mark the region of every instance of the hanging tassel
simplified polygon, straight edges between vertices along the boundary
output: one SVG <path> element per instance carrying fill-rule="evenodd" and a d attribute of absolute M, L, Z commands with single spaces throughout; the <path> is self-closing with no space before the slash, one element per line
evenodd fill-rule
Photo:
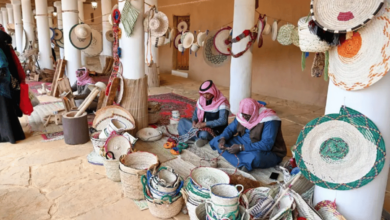
<path fill-rule="evenodd" d="M 301 65 L 302 71 L 304 71 L 306 66 L 306 59 L 305 54 L 307 53 L 303 52 L 301 58 Z"/>
<path fill-rule="evenodd" d="M 325 53 L 325 60 L 324 75 L 324 80 L 327 81 L 328 81 L 328 75 L 329 59 L 329 53 L 327 50 Z"/>
<path fill-rule="evenodd" d="M 305 58 L 307 59 L 309 56 L 309 52 L 305 52 Z"/>

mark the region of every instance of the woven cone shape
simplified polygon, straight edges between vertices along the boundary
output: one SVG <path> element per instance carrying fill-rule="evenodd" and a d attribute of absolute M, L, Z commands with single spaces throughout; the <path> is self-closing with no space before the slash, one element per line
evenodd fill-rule
<path fill-rule="evenodd" d="M 386 3 L 385 7 L 379 12 L 377 17 L 374 18 L 370 24 L 354 33 L 352 38 L 346 41 L 339 46 L 329 50 L 329 76 L 335 85 L 346 90 L 357 90 L 366 88 L 379 81 L 382 77 L 386 75 L 389 70 L 390 58 L 390 41 L 389 37 L 390 31 L 390 20 L 389 5 Z"/>
<path fill-rule="evenodd" d="M 350 108 L 342 106 L 339 114 L 331 114 L 320 117 L 309 122 L 302 130 L 297 141 L 295 155 L 298 166 L 305 177 L 313 183 L 324 188 L 339 190 L 349 190 L 362 187 L 372 181 L 381 171 L 385 163 L 386 150 L 384 141 L 380 132 L 374 123 L 364 115 Z"/>

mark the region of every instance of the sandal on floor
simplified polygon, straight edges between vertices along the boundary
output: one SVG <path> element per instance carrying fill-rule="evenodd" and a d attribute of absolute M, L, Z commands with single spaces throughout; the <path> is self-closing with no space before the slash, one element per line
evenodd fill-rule
<path fill-rule="evenodd" d="M 188 144 L 184 143 L 179 143 L 177 147 L 172 148 L 171 151 L 170 151 L 172 155 L 180 155 L 182 151 L 183 150 L 188 148 Z"/>

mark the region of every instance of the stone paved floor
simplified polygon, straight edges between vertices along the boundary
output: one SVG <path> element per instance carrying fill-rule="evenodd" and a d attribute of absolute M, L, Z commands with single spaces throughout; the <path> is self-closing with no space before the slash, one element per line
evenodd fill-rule
<path fill-rule="evenodd" d="M 74 219 L 78 220 L 91 219 L 141 219 L 145 220 L 156 219 L 147 211 L 140 211 L 132 201 L 122 197 L 120 183 L 115 183 L 105 178 L 105 172 L 103 167 L 90 165 L 85 158 L 92 150 L 91 142 L 77 146 L 66 145 L 63 140 L 52 142 L 41 142 L 41 136 L 33 136 L 19 142 L 15 145 L 4 143 L 0 144 L 0 219 L 30 220 L 57 219 Z M 289 147 L 294 144 L 301 128 L 309 121 L 323 114 L 325 108 L 304 105 L 294 102 L 253 94 L 253 98 L 267 102 L 269 107 L 277 111 L 282 120 L 282 128 L 285 139 Z M 161 87 L 149 89 L 149 94 L 158 94 L 172 92 L 194 99 L 198 97 L 198 90 L 200 82 L 193 81 L 169 75 L 162 75 Z M 30 135 L 26 124 L 26 118 L 22 118 L 21 121 L 27 135 Z M 221 91 L 228 97 L 229 89 L 225 87 L 220 87 Z M 41 101 L 51 101 L 53 97 L 40 96 Z M 189 217 L 181 214 L 174 219 L 187 219 Z"/>

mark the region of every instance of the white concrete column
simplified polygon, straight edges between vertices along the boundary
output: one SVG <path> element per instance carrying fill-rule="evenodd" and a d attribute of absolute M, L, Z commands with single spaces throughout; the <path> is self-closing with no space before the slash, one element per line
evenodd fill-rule
<path fill-rule="evenodd" d="M 0 10 L 0 25 L 1 23 L 4 27 L 3 23 L 3 19 L 1 11 L 1 8 Z"/>
<path fill-rule="evenodd" d="M 74 48 L 70 41 L 69 37 L 69 33 L 72 27 L 77 24 L 79 20 L 78 15 L 78 0 L 62 0 L 62 12 L 63 24 L 64 40 L 65 54 L 64 59 L 67 60 L 67 75 L 70 81 L 71 86 L 76 81 L 76 73 L 77 69 L 81 67 L 81 57 L 79 49 Z"/>
<path fill-rule="evenodd" d="M 230 78 L 230 98 L 231 110 L 235 115 L 239 109 L 239 104 L 242 99 L 246 98 L 251 97 L 251 92 L 252 84 L 251 86 L 252 62 L 252 54 L 251 50 L 247 50 L 241 57 L 237 58 L 231 57 Z M 247 29 L 251 29 L 254 25 L 255 9 L 255 1 L 251 0 L 235 0 L 234 3 L 233 38 L 237 36 Z M 233 44 L 232 49 L 232 53 L 238 53 L 245 49 L 249 39 L 245 38 L 239 42 Z"/>
<path fill-rule="evenodd" d="M 53 69 L 53 66 L 51 58 L 51 46 L 49 30 L 49 25 L 47 13 L 48 13 L 47 4 L 47 0 L 35 0 L 36 11 L 36 15 L 38 34 L 38 43 L 40 55 L 40 59 L 39 62 L 41 69 L 47 68 L 48 69 Z"/>
<path fill-rule="evenodd" d="M 370 87 L 362 90 L 354 91 L 347 91 L 335 86 L 330 80 L 329 84 L 325 114 L 339 113 L 340 107 L 344 105 L 358 111 L 366 116 L 376 124 L 383 136 L 386 147 L 387 154 L 385 164 L 380 174 L 371 182 L 361 188 L 344 191 L 339 191 L 327 189 L 316 186 L 314 194 L 314 205 L 323 200 L 336 200 L 337 208 L 342 215 L 347 219 L 360 220 L 368 220 L 366 219 L 379 220 L 381 217 L 385 195 L 389 168 L 390 134 L 390 123 L 386 120 L 390 118 L 390 112 L 387 107 L 390 106 L 390 94 L 388 96 L 390 84 L 390 76 L 386 75 L 381 80 Z"/>
<path fill-rule="evenodd" d="M 83 23 L 85 19 L 84 16 L 84 6 L 83 2 L 85 2 L 85 0 L 78 0 L 78 4 L 79 18 Z M 81 53 L 81 65 L 84 66 L 86 65 L 86 56 L 84 52 L 82 50 Z"/>
<path fill-rule="evenodd" d="M 102 15 L 102 24 L 103 42 L 103 50 L 101 54 L 104 55 L 108 56 L 112 56 L 112 42 L 108 41 L 105 34 L 107 31 L 112 29 L 112 27 L 108 20 L 108 17 L 111 11 L 112 7 L 111 0 L 101 0 Z"/>
<path fill-rule="evenodd" d="M 12 0 L 13 11 L 14 13 L 15 31 L 16 43 L 17 51 L 20 53 L 22 53 L 24 49 L 23 46 L 23 27 L 22 18 L 21 5 L 21 1 L 19 0 Z"/>
<path fill-rule="evenodd" d="M 159 52 L 158 47 L 155 47 L 154 42 L 152 42 L 151 49 L 151 54 L 149 54 L 148 58 L 149 62 L 151 59 L 151 55 L 153 56 L 153 60 L 156 65 L 157 63 L 157 69 L 159 69 Z M 151 5 L 155 5 L 157 8 L 158 10 L 158 1 L 156 0 L 145 0 L 145 2 Z M 150 8 L 149 6 L 145 6 L 145 12 L 147 12 Z M 145 36 L 146 36 L 145 42 L 147 42 L 148 38 L 148 34 L 146 32 Z M 147 50 L 148 50 L 148 48 L 144 49 Z M 147 46 L 146 44 L 145 46 Z"/>
<path fill-rule="evenodd" d="M 53 6 L 49 6 L 48 9 L 47 14 L 48 12 L 48 17 L 49 27 L 52 28 L 54 27 L 53 20 L 52 15 L 53 17 L 54 8 Z"/>
<path fill-rule="evenodd" d="M 54 3 L 54 7 L 56 7 L 57 15 L 57 27 L 58 29 L 62 29 L 63 27 L 62 8 L 61 1 L 57 1 L 55 2 Z M 64 48 L 59 48 L 60 52 L 60 56 L 62 60 L 64 56 Z M 62 42 L 63 41 L 64 41 L 65 36 L 63 36 Z M 65 33 L 63 34 L 65 35 Z"/>
<path fill-rule="evenodd" d="M 8 19 L 8 13 L 6 8 L 4 7 L 1 8 L 3 21 L 3 26 L 6 32 L 8 33 L 8 27 L 7 29 Z"/>
<path fill-rule="evenodd" d="M 35 20 L 36 10 L 34 8 L 32 15 L 31 14 L 32 17 L 33 25 L 35 28 L 36 23 Z"/>
<path fill-rule="evenodd" d="M 32 17 L 31 1 L 29 0 L 21 0 L 22 5 L 23 21 L 23 26 L 27 36 L 28 41 L 28 45 L 30 45 L 30 41 L 33 45 L 34 44 L 35 40 L 33 16 Z"/>
<path fill-rule="evenodd" d="M 137 19 L 132 37 L 127 37 L 123 36 L 120 40 L 120 48 L 131 48 L 131 50 L 127 49 L 128 50 L 122 50 L 121 59 L 123 67 L 123 74 L 125 78 L 130 79 L 139 79 L 145 76 L 144 47 L 144 34 L 143 19 Z M 143 18 L 144 6 L 144 0 L 140 0 L 138 1 L 132 1 L 133 6 L 137 8 L 140 11 L 139 18 Z M 121 12 L 124 6 L 125 1 L 117 3 Z M 122 23 L 120 23 L 120 29 L 124 30 Z"/>
<path fill-rule="evenodd" d="M 10 3 L 6 4 L 6 6 L 8 14 L 8 23 L 10 24 L 14 24 L 14 19 L 13 8 L 12 4 L 8 4 Z M 12 47 L 15 48 L 16 46 L 16 41 L 15 32 L 11 35 L 12 39 Z"/>

